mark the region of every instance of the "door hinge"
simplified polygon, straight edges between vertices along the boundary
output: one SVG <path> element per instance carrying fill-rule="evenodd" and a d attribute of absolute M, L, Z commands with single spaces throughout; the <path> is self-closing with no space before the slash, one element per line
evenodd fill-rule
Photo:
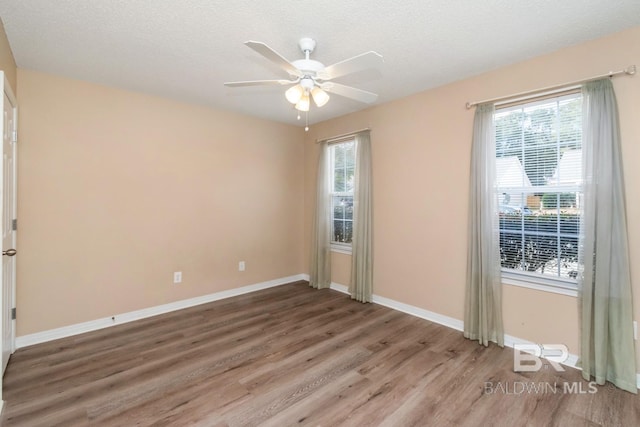
<path fill-rule="evenodd" d="M 12 229 L 13 231 L 17 231 L 17 219 L 13 219 L 12 222 Z"/>
<path fill-rule="evenodd" d="M 13 131 L 12 134 L 12 142 L 15 143 L 17 142 L 17 131 Z"/>
<path fill-rule="evenodd" d="M 11 318 L 12 320 L 16 320 L 16 309 L 15 307 L 11 309 Z"/>

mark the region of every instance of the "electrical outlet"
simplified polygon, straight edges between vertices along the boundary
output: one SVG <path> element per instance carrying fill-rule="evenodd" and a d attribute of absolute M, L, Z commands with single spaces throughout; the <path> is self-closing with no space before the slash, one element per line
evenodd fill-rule
<path fill-rule="evenodd" d="M 182 282 L 182 272 L 174 272 L 173 279 L 174 284 L 177 284 Z"/>
<path fill-rule="evenodd" d="M 238 265 L 238 271 L 245 271 L 245 261 L 240 261 Z"/>

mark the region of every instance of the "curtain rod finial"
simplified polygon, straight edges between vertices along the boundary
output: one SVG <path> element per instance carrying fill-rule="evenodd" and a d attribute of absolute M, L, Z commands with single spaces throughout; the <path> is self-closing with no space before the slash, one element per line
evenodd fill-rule
<path fill-rule="evenodd" d="M 466 105 L 466 109 L 471 109 L 472 105 L 470 102 L 467 102 Z"/>
<path fill-rule="evenodd" d="M 630 75 L 634 75 L 636 72 L 636 65 L 630 65 L 625 71 L 626 74 Z"/>

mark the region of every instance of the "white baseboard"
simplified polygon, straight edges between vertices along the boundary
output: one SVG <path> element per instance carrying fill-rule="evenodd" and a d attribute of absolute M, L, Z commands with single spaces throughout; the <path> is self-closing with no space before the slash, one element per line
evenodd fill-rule
<path fill-rule="evenodd" d="M 378 296 L 374 294 L 372 298 L 374 302 L 392 309 L 406 313 L 463 332 L 464 324 L 462 320 L 457 319 L 427 310 L 397 301 L 384 297 Z M 515 344 L 535 344 L 533 342 L 509 335 L 505 333 L 504 340 L 505 346 L 513 348 Z M 578 359 L 577 355 L 570 354 L 564 365 L 578 369 L 576 365 Z M 331 282 L 331 289 L 348 294 L 348 287 L 337 283 Z"/>
<path fill-rule="evenodd" d="M 384 297 L 373 294 L 373 302 L 395 310 L 402 312 L 452 328 L 461 331 L 463 330 L 463 322 L 459 320 L 427 310 L 407 304 L 403 303 Z M 348 287 L 334 282 L 331 282 L 331 289 L 347 294 L 349 294 Z"/>
<path fill-rule="evenodd" d="M 443 315 L 384 297 L 373 294 L 373 302 L 395 310 L 403 312 L 459 331 L 463 331 L 464 324 L 462 320 L 457 319 Z M 524 344 L 531 345 L 536 343 L 510 335 L 505 334 L 504 339 L 505 346 L 513 348 L 515 344 Z M 565 366 L 580 370 L 582 369 L 576 365 L 580 356 L 573 354 L 569 354 L 567 360 L 561 364 Z M 347 286 L 333 282 L 330 287 L 334 290 L 347 294 L 349 294 Z M 640 390 L 640 372 L 637 375 L 637 386 Z"/>
<path fill-rule="evenodd" d="M 301 280 L 309 280 L 309 274 L 300 274 L 220 292 L 126 313 L 110 317 L 27 335 L 16 337 L 16 348 L 20 348 L 108 327 L 210 302 L 289 283 Z M 463 321 L 388 298 L 373 294 L 373 302 L 395 310 L 439 324 L 463 332 Z M 534 344 L 536 343 L 506 334 L 504 338 L 505 346 L 513 348 L 515 344 Z M 577 366 L 578 356 L 571 353 L 563 365 L 577 369 L 581 369 Z M 347 286 L 332 281 L 330 288 L 349 295 Z M 640 373 L 637 373 L 637 386 L 640 390 Z"/>
<path fill-rule="evenodd" d="M 219 292 L 143 309 L 85 322 L 31 334 L 16 337 L 15 342 L 16 348 L 21 348 L 33 345 L 109 327 L 161 314 L 219 300 L 236 296 L 301 280 L 308 280 L 308 275 L 301 274 L 277 279 Z"/>

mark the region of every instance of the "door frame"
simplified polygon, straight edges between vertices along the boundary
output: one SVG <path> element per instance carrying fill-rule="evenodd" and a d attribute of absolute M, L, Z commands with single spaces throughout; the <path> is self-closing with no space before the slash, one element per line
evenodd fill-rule
<path fill-rule="evenodd" d="M 18 118 L 17 103 L 17 99 L 13 91 L 4 71 L 0 71 L 0 83 L 2 86 L 2 93 L 7 96 L 12 106 L 13 118 L 13 129 L 11 129 L 13 142 L 14 146 L 12 152 L 14 169 L 13 170 L 13 188 L 12 195 L 13 199 L 12 203 L 13 209 L 12 215 L 13 219 L 17 219 L 17 129 L 17 122 Z M 12 355 L 15 351 L 16 321 L 14 318 L 11 323 L 11 345 L 10 352 Z M 11 286 L 11 308 L 16 308 L 16 274 L 14 274 Z M 4 319 L 0 315 L 0 331 L 6 326 L 3 323 Z M 17 235 L 14 234 L 13 248 L 15 249 L 17 245 Z M 3 278 L 3 263 L 0 263 L 0 278 Z M 3 174 L 0 174 L 0 187 L 2 184 Z M 3 210 L 4 202 L 0 207 Z M 6 194 L 2 194 L 3 199 Z M 0 126 L 4 126 L 3 122 Z M 18 263 L 16 258 L 15 262 Z M 0 218 L 2 217 L 0 212 Z"/>

